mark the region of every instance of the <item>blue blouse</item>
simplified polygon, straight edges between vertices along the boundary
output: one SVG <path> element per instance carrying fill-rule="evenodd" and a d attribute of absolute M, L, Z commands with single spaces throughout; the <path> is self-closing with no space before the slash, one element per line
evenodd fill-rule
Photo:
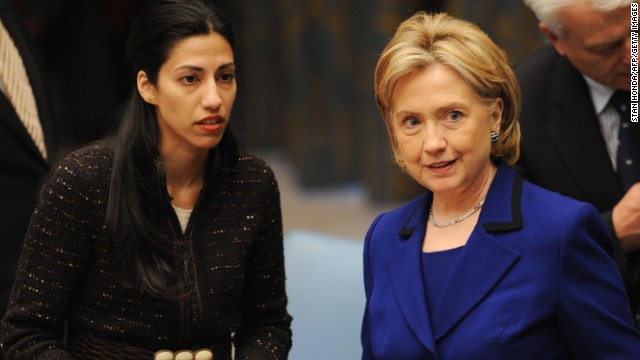
<path fill-rule="evenodd" d="M 435 307 L 441 292 L 447 280 L 455 262 L 464 247 L 463 245 L 452 249 L 434 252 L 423 252 L 421 261 L 422 267 L 422 275 L 427 301 L 427 306 L 430 315 L 433 315 L 431 310 Z"/>

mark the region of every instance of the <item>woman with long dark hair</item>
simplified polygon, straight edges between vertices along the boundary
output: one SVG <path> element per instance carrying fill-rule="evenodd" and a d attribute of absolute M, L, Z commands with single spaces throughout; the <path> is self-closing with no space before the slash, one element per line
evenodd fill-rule
<path fill-rule="evenodd" d="M 230 359 L 235 348 L 235 359 L 285 359 L 291 346 L 290 316 L 287 311 L 279 192 L 275 178 L 267 164 L 239 148 L 228 125 L 236 93 L 233 34 L 229 23 L 216 8 L 202 0 L 164 0 L 141 14 L 132 25 L 127 49 L 136 77 L 131 97 L 116 135 L 66 156 L 46 180 L 26 238 L 6 316 L 2 320 L 2 350 L 8 359 L 54 358 L 59 359 L 174 359 Z"/>

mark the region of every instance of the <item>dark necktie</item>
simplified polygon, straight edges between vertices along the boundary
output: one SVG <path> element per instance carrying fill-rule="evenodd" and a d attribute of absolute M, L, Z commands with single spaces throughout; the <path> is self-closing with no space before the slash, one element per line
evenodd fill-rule
<path fill-rule="evenodd" d="M 640 181 L 640 123 L 631 123 L 630 100 L 630 93 L 619 90 L 617 90 L 611 98 L 611 103 L 620 115 L 620 124 L 618 137 L 619 142 L 616 159 L 617 171 L 620 182 L 625 192 L 635 183 Z"/>

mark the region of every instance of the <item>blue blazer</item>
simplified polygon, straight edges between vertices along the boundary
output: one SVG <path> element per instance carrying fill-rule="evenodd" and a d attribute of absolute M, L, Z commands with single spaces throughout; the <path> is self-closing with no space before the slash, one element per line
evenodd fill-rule
<path fill-rule="evenodd" d="M 399 208 L 376 218 L 367 233 L 364 250 L 364 280 L 367 299 L 362 329 L 363 359 L 533 359 L 640 359 L 640 336 L 635 328 L 619 272 L 612 257 L 613 247 L 601 218 L 593 206 L 545 190 L 522 180 L 510 167 L 501 164 L 488 193 L 477 224 L 458 258 L 430 316 L 427 305 L 421 270 L 421 250 L 426 227 L 427 213 L 432 201 L 432 193 L 428 192 Z"/>

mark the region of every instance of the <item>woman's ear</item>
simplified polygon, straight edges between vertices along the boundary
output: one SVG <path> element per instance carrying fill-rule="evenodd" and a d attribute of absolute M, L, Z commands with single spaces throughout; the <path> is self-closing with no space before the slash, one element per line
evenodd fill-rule
<path fill-rule="evenodd" d="M 140 70 L 137 75 L 137 85 L 138 91 L 145 102 L 153 105 L 157 105 L 156 100 L 156 90 L 155 86 L 151 83 L 146 74 L 144 70 Z"/>
<path fill-rule="evenodd" d="M 495 107 L 491 115 L 492 126 L 492 130 L 496 131 L 496 132 L 500 133 L 500 127 L 502 120 L 502 116 L 504 109 L 504 102 L 502 98 L 497 98 L 496 100 Z"/>

